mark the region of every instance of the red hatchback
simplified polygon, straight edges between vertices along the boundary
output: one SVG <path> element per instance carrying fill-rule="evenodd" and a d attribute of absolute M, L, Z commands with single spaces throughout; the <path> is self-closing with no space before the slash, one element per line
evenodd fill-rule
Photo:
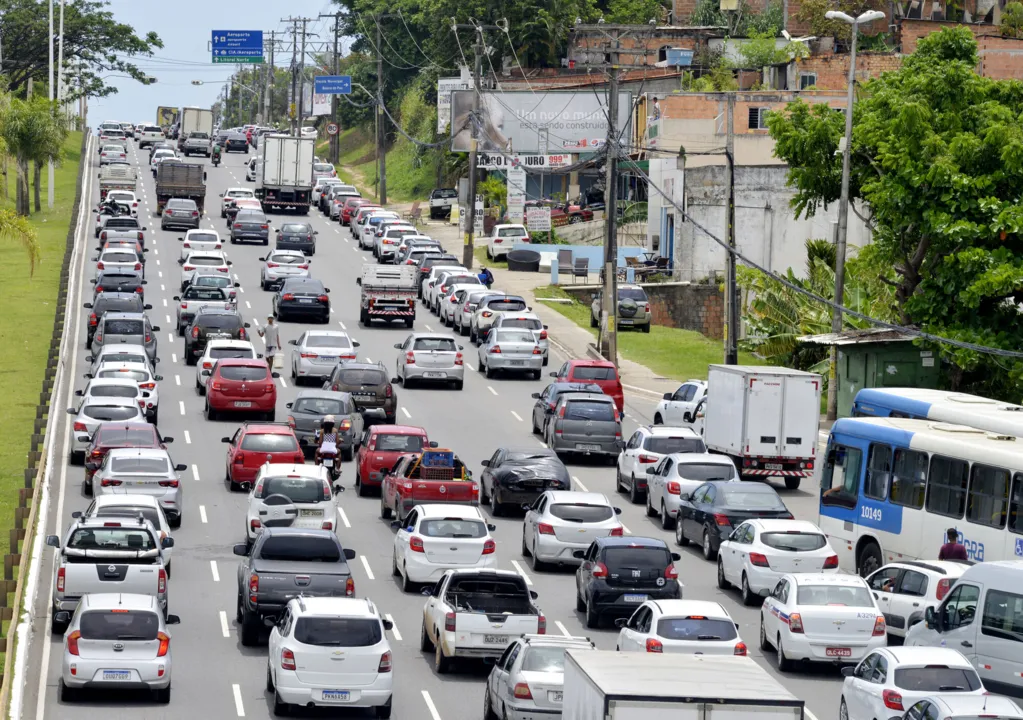
<path fill-rule="evenodd" d="M 202 371 L 212 373 L 207 384 L 205 413 L 208 420 L 215 420 L 222 412 L 240 412 L 261 413 L 267 421 L 274 421 L 277 392 L 274 380 L 280 376 L 277 372 L 271 373 L 266 361 L 261 359 L 224 358 L 217 362 L 212 371 Z"/>
<path fill-rule="evenodd" d="M 380 489 L 385 473 L 391 469 L 400 457 L 406 454 L 420 452 L 424 449 L 435 444 L 430 444 L 425 429 L 419 427 L 398 425 L 375 425 L 368 428 L 365 433 L 356 457 L 356 485 L 358 494 L 365 497 L 371 489 Z"/>
<path fill-rule="evenodd" d="M 107 453 L 112 449 L 125 448 L 137 448 L 166 449 L 167 445 L 173 442 L 173 437 L 161 437 L 155 425 L 147 422 L 103 422 L 94 433 L 90 444 L 85 452 L 85 476 L 83 487 L 85 494 L 89 496 L 93 494 L 92 480 L 95 473 L 101 466 Z"/>
<path fill-rule="evenodd" d="M 228 444 L 225 478 L 232 490 L 248 490 L 264 463 L 304 464 L 305 457 L 292 428 L 286 423 L 273 423 L 245 422 L 232 437 L 224 437 L 221 441 Z"/>
<path fill-rule="evenodd" d="M 615 366 L 611 362 L 604 360 L 587 360 L 578 359 L 565 362 L 558 372 L 549 374 L 559 382 L 590 383 L 598 385 L 605 394 L 613 398 L 620 413 L 624 411 L 624 401 L 623 388 Z"/>
<path fill-rule="evenodd" d="M 352 217 L 357 210 L 362 207 L 380 207 L 365 198 L 352 196 L 347 198 L 341 210 L 340 221 L 342 225 L 349 225 Z"/>

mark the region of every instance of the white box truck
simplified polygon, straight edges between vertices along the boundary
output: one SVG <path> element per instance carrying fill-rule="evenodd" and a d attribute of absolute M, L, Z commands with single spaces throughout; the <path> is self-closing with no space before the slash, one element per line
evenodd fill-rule
<path fill-rule="evenodd" d="M 178 139 L 179 150 L 185 155 L 202 154 L 208 157 L 211 152 L 211 146 L 213 134 L 214 119 L 212 110 L 195 107 L 186 107 L 182 109 L 181 122 Z"/>
<path fill-rule="evenodd" d="M 257 178 L 256 196 L 261 200 L 265 211 L 292 209 L 299 214 L 308 214 L 314 185 L 313 168 L 315 157 L 315 138 L 308 138 L 283 135 L 267 135 L 262 139 L 261 154 L 263 159 L 261 173 Z"/>
<path fill-rule="evenodd" d="M 623 653 L 600 650 L 571 650 L 565 652 L 562 720 L 803 720 L 804 704 L 748 657 L 674 654 Z"/>
<path fill-rule="evenodd" d="M 780 367 L 711 365 L 708 370 L 707 399 L 704 411 L 704 439 L 709 450 L 732 457 L 741 476 L 782 477 L 788 489 L 797 489 L 803 477 L 813 477 L 817 456 L 822 378 L 816 374 Z"/>

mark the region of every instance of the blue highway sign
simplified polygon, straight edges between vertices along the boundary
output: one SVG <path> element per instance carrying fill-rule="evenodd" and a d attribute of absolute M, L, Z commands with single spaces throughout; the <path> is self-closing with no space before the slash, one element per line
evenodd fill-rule
<path fill-rule="evenodd" d="M 263 32 L 259 30 L 248 31 L 230 30 L 213 30 L 211 36 L 212 62 L 217 63 L 263 63 Z"/>
<path fill-rule="evenodd" d="M 341 95 L 351 94 L 352 87 L 351 80 L 351 76 L 314 76 L 314 94 Z"/>

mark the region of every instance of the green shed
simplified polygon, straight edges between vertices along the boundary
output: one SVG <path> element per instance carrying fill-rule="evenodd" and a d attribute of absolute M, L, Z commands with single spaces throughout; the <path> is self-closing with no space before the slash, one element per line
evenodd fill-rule
<path fill-rule="evenodd" d="M 913 344 L 915 336 L 884 328 L 874 328 L 862 330 L 849 330 L 844 332 L 800 337 L 799 342 L 838 347 L 837 381 L 838 385 L 838 417 L 851 416 L 853 400 L 857 392 L 864 388 L 895 387 L 910 387 L 934 389 L 938 388 L 940 361 L 932 351 L 920 349 Z"/>

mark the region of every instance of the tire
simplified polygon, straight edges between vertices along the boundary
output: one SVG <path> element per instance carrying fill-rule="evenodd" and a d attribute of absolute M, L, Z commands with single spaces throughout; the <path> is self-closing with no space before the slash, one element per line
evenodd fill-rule
<path fill-rule="evenodd" d="M 711 561 L 715 559 L 717 552 L 712 548 L 709 530 L 704 529 L 703 537 L 702 550 L 705 560 Z"/>
<path fill-rule="evenodd" d="M 463 389 L 464 385 L 464 381 L 460 380 L 455 382 L 454 386 L 455 390 L 459 391 Z"/>
<path fill-rule="evenodd" d="M 488 682 L 484 697 L 484 709 L 483 716 L 484 720 L 499 720 L 499 716 L 493 710 L 492 702 L 489 685 L 489 680 Z"/>
<path fill-rule="evenodd" d="M 532 433 L 535 435 L 541 435 L 541 429 L 537 425 L 535 419 L 535 414 L 531 412 L 531 419 Z"/>
<path fill-rule="evenodd" d="M 405 568 L 405 573 L 401 575 L 401 589 L 403 593 L 410 594 L 414 593 L 417 588 L 416 584 L 410 580 L 407 574 L 407 565 Z"/>
<path fill-rule="evenodd" d="M 651 504 L 651 500 L 650 493 L 647 491 L 645 499 L 645 511 L 647 517 L 655 517 L 657 513 L 654 509 Z"/>
<path fill-rule="evenodd" d="M 584 612 L 586 609 L 586 605 L 584 601 L 579 594 L 577 588 L 576 601 L 576 610 L 579 612 Z"/>
<path fill-rule="evenodd" d="M 731 586 L 724 573 L 722 561 L 719 556 L 717 563 L 717 585 L 719 589 L 726 590 L 730 588 Z"/>
<path fill-rule="evenodd" d="M 170 703 L 171 695 L 171 686 L 169 685 L 165 688 L 154 690 L 154 696 L 157 703 L 166 705 Z"/>
<path fill-rule="evenodd" d="M 770 650 L 770 644 L 767 639 L 762 614 L 761 615 L 760 621 L 759 644 L 759 648 L 762 652 L 766 652 Z"/>
<path fill-rule="evenodd" d="M 497 517 L 501 516 L 503 512 L 503 505 L 497 498 L 497 488 L 495 487 L 493 492 L 489 498 L 490 507 L 492 516 Z M 483 484 L 481 481 L 481 487 Z"/>
<path fill-rule="evenodd" d="M 493 372 L 489 365 L 487 365 L 485 369 L 485 377 L 489 379 L 494 377 L 494 370 Z"/>
<path fill-rule="evenodd" d="M 62 677 L 58 684 L 58 694 L 61 702 L 71 702 L 76 698 L 77 690 L 70 687 L 65 684 Z"/>
<path fill-rule="evenodd" d="M 385 705 L 375 707 L 375 713 L 376 717 L 386 719 L 391 717 L 392 713 L 392 702 L 390 697 Z"/>
<path fill-rule="evenodd" d="M 862 577 L 866 577 L 881 567 L 883 563 L 883 558 L 879 547 L 873 542 L 868 542 L 862 549 L 858 555 L 856 565 L 858 574 Z"/>
<path fill-rule="evenodd" d="M 641 499 L 641 495 L 636 486 L 636 480 L 634 474 L 631 478 L 631 485 L 629 489 L 629 499 L 632 504 L 638 504 Z"/>
<path fill-rule="evenodd" d="M 548 564 L 538 558 L 534 543 L 534 546 L 531 552 L 531 557 L 532 559 L 531 566 L 534 571 L 538 573 L 544 571 Z"/>
<path fill-rule="evenodd" d="M 624 488 L 621 480 L 621 476 L 620 469 L 616 468 L 616 479 L 615 492 L 623 492 Z"/>
<path fill-rule="evenodd" d="M 58 623 L 54 615 L 51 618 L 51 632 L 55 635 L 62 635 L 66 632 L 68 625 L 67 623 Z"/>
<path fill-rule="evenodd" d="M 642 327 L 642 332 L 646 333 L 650 333 L 651 331 L 651 323 L 648 322 L 648 323 L 643 326 Z"/>
<path fill-rule="evenodd" d="M 523 528 L 521 543 L 521 548 L 520 552 L 523 557 L 530 557 L 531 554 L 529 550 L 527 549 L 525 541 L 525 525 L 524 523 Z"/>
<path fill-rule="evenodd" d="M 391 518 L 392 514 L 391 508 L 386 505 L 384 501 L 384 495 L 381 489 L 381 499 L 380 512 L 381 518 L 387 520 Z"/>
<path fill-rule="evenodd" d="M 425 620 L 421 628 L 420 650 L 424 652 L 430 652 L 434 650 L 434 643 L 430 639 L 425 626 Z"/>
<path fill-rule="evenodd" d="M 849 716 L 846 702 L 843 696 L 840 701 L 839 720 L 849 720 Z"/>
<path fill-rule="evenodd" d="M 792 670 L 794 664 L 792 660 L 788 659 L 784 654 L 783 643 L 779 634 L 776 642 L 777 660 L 776 658 L 778 672 L 786 673 Z"/>
<path fill-rule="evenodd" d="M 682 523 L 676 517 L 675 530 L 675 537 L 676 543 L 680 546 L 685 547 L 690 544 L 690 540 L 684 535 Z"/>
<path fill-rule="evenodd" d="M 243 606 L 242 613 L 240 638 L 242 646 L 251 647 L 257 645 L 259 638 L 259 617 L 246 611 Z"/>
<path fill-rule="evenodd" d="M 290 714 L 290 706 L 282 700 L 279 694 L 275 690 L 274 694 L 273 713 L 277 716 L 286 716 Z"/>
<path fill-rule="evenodd" d="M 215 410 L 213 410 L 209 403 L 208 398 L 205 407 L 205 413 L 207 421 L 215 421 L 217 418 L 217 414 Z"/>
<path fill-rule="evenodd" d="M 742 601 L 745 606 L 750 606 L 755 605 L 758 595 L 752 592 L 748 584 L 748 579 L 746 573 L 743 573 L 741 580 L 740 592 Z"/>
<path fill-rule="evenodd" d="M 801 483 L 801 477 L 785 477 L 784 479 L 785 487 L 789 490 L 794 490 L 798 489 Z"/>
<path fill-rule="evenodd" d="M 660 517 L 662 529 L 667 530 L 671 530 L 674 524 L 674 520 L 667 511 L 663 502 L 661 502 Z"/>
<path fill-rule="evenodd" d="M 663 425 L 663 419 L 660 413 L 655 413 L 653 424 L 656 425 Z"/>
<path fill-rule="evenodd" d="M 400 577 L 400 572 L 397 565 L 396 551 L 392 551 L 392 577 Z"/>
<path fill-rule="evenodd" d="M 586 615 L 585 622 L 587 628 L 599 628 L 600 620 L 599 615 L 589 602 L 587 602 L 585 608 Z"/>
<path fill-rule="evenodd" d="M 369 494 L 365 484 L 361 480 L 361 478 L 357 469 L 356 482 L 355 481 L 357 495 L 360 497 L 365 497 Z"/>
<path fill-rule="evenodd" d="M 450 672 L 453 661 L 445 656 L 440 645 L 439 644 L 435 646 L 435 657 L 434 661 L 435 669 L 438 674 L 446 674 Z"/>

